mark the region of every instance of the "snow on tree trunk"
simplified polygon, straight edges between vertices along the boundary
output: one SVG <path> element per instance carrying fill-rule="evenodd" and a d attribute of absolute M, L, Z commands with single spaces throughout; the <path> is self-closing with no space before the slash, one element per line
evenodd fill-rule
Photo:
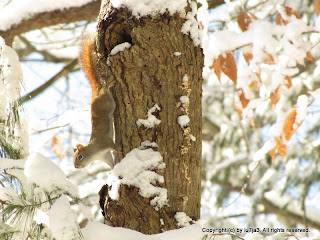
<path fill-rule="evenodd" d="M 120 160 L 134 148 L 149 146 L 160 153 L 167 167 L 155 171 L 164 177 L 164 183 L 157 186 L 167 189 L 168 204 L 156 210 L 150 203 L 150 199 L 141 197 L 137 188 L 122 184 L 119 189 L 119 201 L 112 200 L 108 194 L 107 187 L 100 191 L 100 196 L 103 201 L 105 218 L 105 223 L 109 225 L 129 228 L 148 234 L 152 234 L 180 227 L 175 217 L 177 212 L 183 212 L 189 217 L 196 221 L 200 216 L 201 147 L 202 108 L 201 103 L 203 55 L 201 47 L 196 46 L 190 36 L 181 32 L 182 26 L 190 17 L 185 14 L 179 14 L 169 15 L 168 13 L 138 18 L 132 16 L 128 8 L 114 9 L 107 0 L 102 6 L 98 26 L 98 37 L 97 46 L 100 53 L 105 57 L 110 68 L 107 81 L 114 81 L 112 90 L 116 104 L 114 119 L 116 144 Z"/>

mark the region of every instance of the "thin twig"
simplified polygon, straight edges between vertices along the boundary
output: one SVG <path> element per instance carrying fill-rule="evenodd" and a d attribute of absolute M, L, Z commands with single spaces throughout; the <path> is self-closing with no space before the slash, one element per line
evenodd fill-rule
<path fill-rule="evenodd" d="M 78 62 L 78 59 L 75 59 L 67 65 L 59 72 L 54 76 L 46 82 L 40 86 L 36 89 L 29 93 L 19 99 L 20 104 L 22 104 L 37 96 L 42 93 L 57 81 L 57 80 L 71 72 Z"/>
<path fill-rule="evenodd" d="M 57 126 L 41 130 L 36 131 L 32 134 L 40 134 L 40 133 L 52 130 L 59 128 L 63 128 L 71 124 L 68 124 L 70 123 L 60 126 Z"/>

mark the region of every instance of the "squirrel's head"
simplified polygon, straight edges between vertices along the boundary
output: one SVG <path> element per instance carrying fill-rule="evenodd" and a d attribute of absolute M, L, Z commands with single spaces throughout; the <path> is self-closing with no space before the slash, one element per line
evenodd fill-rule
<path fill-rule="evenodd" d="M 96 160 L 99 160 L 105 162 L 112 168 L 114 164 L 113 158 L 110 152 L 111 150 L 115 151 L 115 149 L 113 141 L 109 142 L 108 143 L 108 139 L 106 139 L 107 143 L 106 141 L 103 145 L 98 145 L 94 140 L 90 141 L 87 145 L 84 146 L 80 144 L 76 144 L 76 148 L 74 148 L 74 156 L 73 161 L 75 168 L 80 169 L 78 168 L 83 168 L 90 164 L 92 162 Z"/>
<path fill-rule="evenodd" d="M 83 168 L 87 165 L 84 158 L 85 158 L 85 149 L 83 145 L 79 144 L 78 145 L 77 143 L 76 148 L 74 148 L 74 158 L 73 160 L 75 168 Z"/>

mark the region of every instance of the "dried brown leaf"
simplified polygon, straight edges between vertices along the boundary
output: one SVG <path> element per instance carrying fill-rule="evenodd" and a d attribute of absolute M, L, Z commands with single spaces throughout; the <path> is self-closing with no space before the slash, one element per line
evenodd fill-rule
<path fill-rule="evenodd" d="M 251 52 L 243 52 L 243 54 L 244 58 L 248 65 L 249 65 L 251 60 L 252 60 L 253 56 Z"/>
<path fill-rule="evenodd" d="M 219 55 L 217 59 L 214 60 L 213 65 L 208 68 L 213 69 L 214 69 L 214 71 L 220 83 L 221 83 L 221 68 L 223 59 L 222 55 Z"/>
<path fill-rule="evenodd" d="M 265 64 L 271 65 L 275 64 L 275 59 L 274 61 L 273 55 L 272 55 L 268 53 L 264 53 L 263 56 L 262 62 Z"/>
<path fill-rule="evenodd" d="M 275 146 L 274 148 L 269 151 L 268 154 L 270 155 L 272 164 L 273 164 L 275 158 L 276 148 Z"/>
<path fill-rule="evenodd" d="M 286 140 L 289 141 L 292 136 L 296 130 L 296 127 L 294 130 L 294 125 L 296 117 L 296 109 L 293 109 L 286 117 L 283 124 L 283 133 Z"/>
<path fill-rule="evenodd" d="M 247 30 L 249 25 L 252 21 L 252 20 L 248 13 L 244 11 L 242 11 L 239 15 L 237 19 L 238 24 L 240 28 L 242 31 L 246 31 Z"/>
<path fill-rule="evenodd" d="M 208 68 L 213 69 L 218 78 L 219 82 L 221 82 L 221 72 L 222 72 L 227 76 L 235 83 L 236 83 L 237 79 L 237 68 L 236 63 L 233 52 L 227 52 L 229 53 L 219 55 L 219 57 L 214 61 L 213 65 Z"/>
<path fill-rule="evenodd" d="M 311 53 L 309 50 L 306 54 L 306 57 L 304 59 L 308 61 L 318 60 L 311 54 Z"/>
<path fill-rule="evenodd" d="M 55 154 L 60 160 L 61 162 L 62 158 L 62 143 L 60 139 L 61 138 L 59 138 L 56 136 L 55 135 L 52 139 L 51 146 L 52 144 L 52 149 Z"/>
<path fill-rule="evenodd" d="M 276 143 L 276 148 L 278 151 L 280 156 L 283 158 L 286 156 L 287 152 L 287 145 L 286 145 L 281 137 L 276 137 L 274 138 Z"/>
<path fill-rule="evenodd" d="M 317 16 L 319 16 L 320 12 L 320 0 L 315 0 L 314 5 L 314 10 Z"/>
<path fill-rule="evenodd" d="M 253 129 L 254 127 L 255 129 L 255 123 L 253 118 L 251 117 L 249 120 L 249 122 Z"/>
<path fill-rule="evenodd" d="M 237 69 L 235 57 L 233 52 L 228 52 L 224 58 L 223 56 L 223 59 L 221 67 L 221 71 L 226 75 L 236 84 L 237 80 Z"/>
<path fill-rule="evenodd" d="M 235 109 L 239 115 L 240 117 L 241 119 L 242 117 L 242 111 L 243 109 L 241 105 L 236 103 L 235 101 L 234 104 Z"/>
<path fill-rule="evenodd" d="M 285 11 L 288 17 L 289 16 L 294 15 L 297 19 L 301 19 L 300 18 L 299 14 L 290 7 L 286 6 L 285 7 Z M 289 22 L 287 20 L 283 19 L 283 18 L 280 13 L 278 13 L 275 20 L 277 25 L 285 25 Z"/>
<path fill-rule="evenodd" d="M 252 21 L 252 19 L 255 19 L 256 21 L 257 18 L 254 14 L 245 12 L 246 11 L 242 11 L 239 15 L 237 19 L 238 24 L 240 28 L 243 32 L 247 30 L 248 28 L 248 27 Z"/>
<path fill-rule="evenodd" d="M 271 103 L 273 106 L 277 106 L 275 105 L 279 102 L 280 98 L 280 85 L 275 91 L 271 92 L 270 97 Z"/>
<path fill-rule="evenodd" d="M 285 78 L 285 85 L 287 88 L 291 88 L 292 84 L 292 82 L 291 77 L 287 76 Z"/>
<path fill-rule="evenodd" d="M 246 98 L 244 93 L 242 89 L 238 89 L 237 91 L 239 96 L 239 98 L 243 108 L 244 109 L 246 108 L 250 101 L 251 100 L 249 100 Z"/>
<path fill-rule="evenodd" d="M 259 89 L 258 82 L 256 81 L 252 81 L 249 85 L 250 90 L 255 89 L 257 92 Z"/>

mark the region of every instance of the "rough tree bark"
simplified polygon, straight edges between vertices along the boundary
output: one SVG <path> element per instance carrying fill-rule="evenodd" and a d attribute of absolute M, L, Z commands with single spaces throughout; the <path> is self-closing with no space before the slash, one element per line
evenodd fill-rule
<path fill-rule="evenodd" d="M 157 211 L 150 204 L 150 199 L 142 198 L 138 193 L 138 189 L 122 185 L 119 190 L 120 196 L 119 201 L 113 201 L 108 195 L 107 186 L 100 191 L 106 224 L 133 229 L 148 234 L 152 234 L 178 228 L 177 223 L 174 218 L 175 212 L 184 212 L 194 220 L 199 219 L 200 215 L 201 148 L 201 137 L 202 109 L 201 105 L 203 54 L 199 46 L 195 47 L 190 37 L 181 33 L 181 28 L 186 18 L 178 14 L 171 16 L 166 14 L 154 17 L 144 17 L 137 19 L 133 17 L 128 9 L 113 9 L 106 0 L 102 5 L 99 18 L 97 47 L 100 53 L 106 58 L 115 45 L 125 42 L 130 42 L 133 46 L 116 55 L 109 57 L 110 65 L 108 80 L 115 82 L 112 91 L 116 102 L 115 121 L 115 132 L 116 144 L 120 151 L 121 159 L 131 150 L 140 146 L 141 142 L 148 140 L 159 144 L 154 150 L 159 151 L 163 157 L 166 167 L 160 174 L 164 176 L 165 181 L 162 186 L 168 190 L 168 205 Z M 153 113 L 162 122 L 154 128 L 148 129 L 143 126 L 137 127 L 136 120 L 145 118 L 148 110 L 156 104 L 162 109 Z M 188 126 L 183 128 L 178 124 L 177 118 L 182 115 L 187 115 L 190 119 Z M 181 104 L 180 96 L 189 96 L 190 104 Z M 181 55 L 173 54 L 180 51 Z"/>

